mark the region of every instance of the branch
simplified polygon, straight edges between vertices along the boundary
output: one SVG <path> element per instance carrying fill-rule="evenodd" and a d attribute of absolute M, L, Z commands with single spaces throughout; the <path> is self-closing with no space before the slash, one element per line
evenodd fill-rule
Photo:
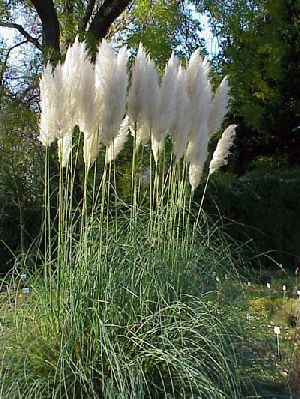
<path fill-rule="evenodd" d="M 10 55 L 12 51 L 13 50 L 18 47 L 24 44 L 28 43 L 28 41 L 26 40 L 23 41 L 18 43 L 13 46 L 6 51 L 8 52 L 6 52 L 3 64 L 3 66 L 0 66 L 0 86 L 4 85 L 3 84 L 3 80 L 4 74 L 6 70 L 6 65 L 8 61 Z"/>
<path fill-rule="evenodd" d="M 91 17 L 92 16 L 96 1 L 97 0 L 90 0 L 86 10 L 85 14 L 82 19 L 82 20 L 79 24 L 79 31 L 84 32 L 86 28 Z"/>
<path fill-rule="evenodd" d="M 88 30 L 88 36 L 93 38 L 95 42 L 93 46 L 93 50 L 96 50 L 96 45 L 99 41 L 101 39 L 105 37 L 111 25 L 115 20 L 126 8 L 130 4 L 132 0 L 104 0 L 103 4 L 100 7 L 97 11 L 92 21 Z"/>
<path fill-rule="evenodd" d="M 10 56 L 11 52 L 16 48 L 24 44 L 28 43 L 28 40 L 25 40 L 16 44 L 10 48 L 8 50 L 6 53 L 5 58 L 3 63 L 4 65 L 5 66 L 0 69 L 0 86 L 2 85 L 4 74 L 6 69 L 6 65 Z"/>
<path fill-rule="evenodd" d="M 7 62 L 11 52 L 16 48 L 23 45 L 24 44 L 28 43 L 28 40 L 24 40 L 14 45 L 7 50 L 5 57 L 5 63 Z"/>
<path fill-rule="evenodd" d="M 32 43 L 34 46 L 40 50 L 42 50 L 42 47 L 37 39 L 33 37 L 20 25 L 15 23 L 7 22 L 0 21 L 0 26 L 6 27 L 8 28 L 12 28 L 17 30 L 26 38 L 28 42 Z"/>
<path fill-rule="evenodd" d="M 60 56 L 60 28 L 57 13 L 54 5 L 53 0 L 30 0 L 36 10 L 40 18 L 42 23 L 42 27 L 43 47 L 45 58 L 50 58 L 50 60 L 55 62 Z"/>

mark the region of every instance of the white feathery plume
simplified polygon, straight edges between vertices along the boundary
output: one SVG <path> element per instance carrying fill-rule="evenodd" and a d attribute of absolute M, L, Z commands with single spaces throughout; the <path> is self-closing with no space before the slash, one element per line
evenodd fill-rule
<path fill-rule="evenodd" d="M 199 70 L 199 66 L 202 62 L 203 60 L 200 53 L 200 49 L 196 49 L 192 54 L 188 62 L 186 70 L 187 72 L 187 83 L 188 93 L 191 97 L 193 94 Z"/>
<path fill-rule="evenodd" d="M 96 62 L 96 80 L 97 94 L 100 98 L 99 133 L 101 142 L 109 146 L 118 133 L 126 110 L 126 101 L 128 80 L 127 69 L 127 48 L 123 47 L 119 52 L 118 56 L 116 56 L 112 49 L 108 45 L 104 39 L 100 46 Z"/>
<path fill-rule="evenodd" d="M 191 125 L 191 130 L 189 136 L 193 135 L 196 130 L 197 133 L 198 129 L 196 126 L 196 119 L 195 117 L 198 111 L 198 105 L 196 99 L 196 93 L 198 85 L 199 66 L 203 60 L 200 54 L 200 49 L 196 49 L 193 53 L 190 58 L 186 68 L 186 74 L 185 78 L 186 84 L 186 90 L 190 101 Z"/>
<path fill-rule="evenodd" d="M 165 68 L 165 71 L 160 85 L 157 91 L 158 96 L 156 100 L 157 104 L 157 110 L 155 110 L 158 116 L 154 118 L 154 124 L 152 130 L 152 149 L 155 161 L 158 162 L 159 155 L 163 152 L 165 142 L 164 141 L 167 135 L 170 131 L 174 123 L 176 104 L 176 81 L 178 69 L 178 59 L 173 53 L 172 54 Z"/>
<path fill-rule="evenodd" d="M 52 67 L 48 64 L 45 69 L 41 81 L 41 105 L 42 109 L 41 120 L 41 139 L 45 143 L 50 144 L 57 136 L 58 140 L 58 153 L 60 162 L 63 167 L 67 165 L 72 146 L 72 131 L 77 121 L 75 117 L 77 109 L 78 98 L 83 88 L 79 85 L 82 80 L 82 61 L 85 57 L 85 45 L 76 39 L 73 45 L 68 49 L 64 65 L 58 64 L 52 73 Z"/>
<path fill-rule="evenodd" d="M 228 82 L 227 76 L 225 76 L 218 88 L 214 96 L 209 115 L 208 123 L 209 133 L 211 135 L 220 129 L 223 120 L 228 111 L 230 95 L 229 94 L 230 90 Z"/>
<path fill-rule="evenodd" d="M 61 167 L 66 167 L 68 163 L 72 147 L 72 130 L 69 131 L 69 132 L 57 141 L 58 151 L 58 156 Z"/>
<path fill-rule="evenodd" d="M 67 134 L 72 127 L 72 123 L 69 116 L 69 110 L 67 105 L 65 88 L 61 64 L 58 64 L 54 70 L 49 63 L 44 69 L 40 82 L 41 99 L 40 102 L 41 106 L 40 129 L 40 141 L 45 145 L 49 145 L 57 138 L 61 138 Z"/>
<path fill-rule="evenodd" d="M 141 110 L 143 100 L 145 96 L 144 89 L 145 89 L 144 82 L 144 76 L 145 68 L 147 57 L 146 53 L 141 43 L 139 45 L 138 51 L 133 68 L 132 73 L 132 78 L 131 85 L 129 90 L 128 99 L 128 114 L 131 121 L 135 124 L 140 120 Z"/>
<path fill-rule="evenodd" d="M 190 163 L 189 168 L 189 180 L 192 187 L 192 191 L 194 191 L 200 183 L 205 162 L 207 158 L 209 137 L 208 126 L 208 118 L 212 102 L 212 91 L 209 77 L 210 67 L 208 60 L 201 57 L 199 50 L 196 50 L 192 55 L 188 64 L 186 72 L 186 79 L 187 91 L 191 104 L 192 119 L 192 124 L 189 136 L 189 143 L 186 152 L 187 161 Z"/>
<path fill-rule="evenodd" d="M 42 111 L 40 119 L 40 141 L 45 145 L 49 145 L 56 139 L 58 139 L 58 152 L 60 163 L 63 168 L 67 165 L 72 146 L 72 130 L 74 126 L 69 105 L 67 99 L 67 86 L 64 80 L 63 68 L 61 64 L 58 64 L 54 70 L 49 63 L 45 68 L 40 82 L 41 98 L 41 107 Z"/>
<path fill-rule="evenodd" d="M 96 127 L 96 113 L 95 90 L 95 78 L 94 67 L 90 62 L 87 57 L 82 57 L 80 64 L 80 79 L 77 83 L 79 86 L 78 95 L 76 101 L 77 105 L 76 110 L 76 122 L 81 132 L 84 132 L 85 136 L 88 137 L 95 133 Z"/>
<path fill-rule="evenodd" d="M 122 150 L 123 149 L 128 136 L 129 126 L 129 118 L 127 115 L 123 120 L 120 127 L 118 134 L 114 139 L 112 143 L 106 148 L 106 163 L 109 163 L 117 158 L 119 154 Z"/>
<path fill-rule="evenodd" d="M 196 102 L 198 107 L 198 111 L 196 115 L 195 115 L 197 127 L 201 124 L 207 124 L 207 122 L 212 103 L 212 89 L 209 76 L 210 70 L 210 64 L 206 56 L 199 67 L 199 71 L 198 75 L 196 93 Z"/>
<path fill-rule="evenodd" d="M 159 92 L 159 85 L 158 76 L 155 64 L 149 57 L 146 62 L 144 74 L 144 82 L 143 80 L 144 87 L 143 91 L 144 95 L 141 112 L 140 125 L 143 130 L 143 137 L 140 138 L 143 143 L 147 143 L 153 131 L 154 127 L 158 124 L 157 120 L 159 117 L 159 104 L 158 100 Z M 136 140 L 139 141 L 139 138 Z"/>
<path fill-rule="evenodd" d="M 203 59 L 200 54 L 200 50 L 198 49 L 193 53 L 187 66 L 186 75 L 187 91 L 191 102 L 192 120 L 192 125 L 190 135 L 190 140 L 196 140 L 193 136 L 197 135 L 201 124 L 207 124 L 207 120 L 209 115 L 212 101 L 212 91 L 209 77 L 210 67 L 207 58 Z"/>
<path fill-rule="evenodd" d="M 83 148 L 84 162 L 88 170 L 90 167 L 96 159 L 99 151 L 99 147 L 100 143 L 99 138 L 99 134 L 97 130 L 95 130 L 94 134 L 90 135 L 85 134 L 84 132 L 84 144 Z"/>
<path fill-rule="evenodd" d="M 154 127 L 153 133 L 155 137 L 158 141 L 163 141 L 171 128 L 173 124 L 175 116 L 176 100 L 176 84 L 178 69 L 178 60 L 173 52 L 165 68 L 165 71 L 159 89 L 159 95 L 157 99 L 159 104 L 158 108 L 159 112 L 159 118 L 157 118 L 157 126 Z"/>
<path fill-rule="evenodd" d="M 56 91 L 55 95 L 56 99 L 52 98 L 50 99 L 53 106 L 53 118 L 56 119 L 55 122 L 57 130 L 57 137 L 61 138 L 68 134 L 73 127 L 73 124 L 69 112 L 70 110 L 67 103 L 66 92 L 66 88 L 62 66 L 60 62 L 55 68 L 53 72 L 53 78 L 55 90 Z"/>
<path fill-rule="evenodd" d="M 79 42 L 77 37 L 72 45 L 67 51 L 64 66 L 63 64 L 64 81 L 66 86 L 67 99 L 70 111 L 70 118 L 73 122 L 73 125 L 77 124 L 79 128 L 84 134 L 84 159 L 89 168 L 93 151 L 98 153 L 98 146 L 95 145 L 97 131 L 95 115 L 96 108 L 95 97 L 95 84 L 94 67 L 90 61 L 85 42 Z M 63 157 L 63 163 L 65 163 L 64 159 L 68 157 L 67 145 L 69 141 L 67 139 L 61 145 Z"/>
<path fill-rule="evenodd" d="M 135 133 L 137 147 L 142 143 L 147 143 L 150 137 L 150 133 L 157 124 L 158 112 L 158 93 L 159 85 L 157 71 L 154 62 L 146 54 L 142 45 L 140 43 L 132 75 L 132 83 L 129 91 L 128 100 L 128 114 L 132 122 L 140 128 Z"/>
<path fill-rule="evenodd" d="M 179 66 L 178 72 L 176 78 L 176 85 L 175 99 L 176 97 L 175 115 L 170 133 L 172 138 L 173 144 L 173 152 L 176 156 L 176 160 L 179 161 L 183 156 L 186 150 L 188 140 L 189 132 L 190 134 L 192 120 L 190 99 L 187 93 L 186 80 L 186 70 Z"/>
<path fill-rule="evenodd" d="M 66 167 L 68 163 L 72 147 L 72 130 L 77 122 L 82 130 L 90 130 L 83 115 L 85 109 L 80 108 L 81 102 L 77 100 L 83 98 L 85 88 L 80 82 L 86 83 L 83 73 L 87 70 L 82 66 L 88 63 L 86 48 L 85 43 L 80 43 L 77 36 L 73 44 L 73 45 L 68 48 L 64 64 L 61 67 L 61 71 L 64 90 L 65 107 L 64 111 L 68 118 L 68 131 L 63 137 L 59 139 L 57 143 L 59 160 L 62 167 Z M 79 114 L 79 120 L 77 117 Z"/>
<path fill-rule="evenodd" d="M 109 138 L 101 136 L 104 132 L 102 129 L 102 118 L 106 108 L 105 103 L 109 96 L 109 90 L 113 76 L 114 71 L 115 67 L 116 59 L 115 55 L 112 49 L 107 44 L 106 40 L 102 40 L 99 49 L 96 59 L 95 68 L 95 83 L 96 97 L 97 125 L 99 126 L 99 130 L 101 130 L 100 139 L 102 141 L 106 144 L 109 142 Z"/>
<path fill-rule="evenodd" d="M 96 159 L 99 148 L 98 136 L 96 99 L 95 88 L 95 71 L 93 66 L 89 60 L 85 45 L 81 43 L 77 53 L 78 59 L 73 61 L 75 62 L 78 73 L 78 80 L 75 84 L 79 87 L 75 91 L 77 98 L 75 98 L 75 120 L 80 130 L 84 135 L 84 146 L 83 150 L 84 154 L 84 161 L 88 169 L 92 162 Z"/>
<path fill-rule="evenodd" d="M 74 43 L 67 49 L 65 60 L 62 66 L 65 87 L 66 93 L 66 99 L 68 106 L 70 118 L 71 118 L 74 125 L 76 124 L 76 119 L 78 100 L 81 94 L 80 91 L 83 89 L 82 84 L 84 81 L 82 74 L 83 74 L 83 70 L 82 65 L 88 58 L 85 42 L 79 42 L 78 37 L 76 37 Z"/>
<path fill-rule="evenodd" d="M 230 148 L 233 144 L 236 133 L 236 129 L 237 125 L 229 125 L 223 133 L 221 137 L 213 154 L 212 160 L 210 162 L 209 170 L 209 174 L 211 174 L 218 170 L 221 167 L 227 164 L 228 162 L 228 155 L 230 154 L 229 150 Z"/>
<path fill-rule="evenodd" d="M 158 162 L 160 155 L 163 152 L 164 148 L 164 140 L 160 141 L 159 142 L 153 134 L 151 137 L 151 146 L 154 159 L 156 163 Z"/>
<path fill-rule="evenodd" d="M 203 167 L 202 167 L 198 164 L 191 163 L 189 166 L 189 181 L 192 188 L 192 191 L 193 193 L 198 186 L 201 180 L 202 175 L 203 171 Z"/>
<path fill-rule="evenodd" d="M 56 88 L 55 88 L 52 70 L 52 66 L 48 63 L 44 69 L 39 83 L 40 87 L 40 101 L 41 113 L 40 117 L 39 130 L 40 130 L 39 139 L 43 145 L 47 146 L 54 142 L 57 137 L 57 128 L 55 123 L 56 119 L 54 116 L 55 112 L 56 100 Z"/>
<path fill-rule="evenodd" d="M 88 169 L 92 163 L 93 163 L 97 156 L 99 151 L 99 135 L 97 123 L 97 114 L 95 88 L 95 75 L 93 66 L 87 61 L 85 61 L 82 66 L 83 72 L 80 94 L 78 101 L 77 123 L 80 129 L 84 134 L 84 160 Z"/>
<path fill-rule="evenodd" d="M 209 137 L 208 132 L 207 125 L 204 124 L 200 127 L 198 135 L 194 141 L 189 142 L 186 154 L 187 159 L 190 164 L 189 169 L 189 180 L 192 187 L 192 191 L 194 191 L 200 183 L 202 175 L 205 162 L 207 158 Z"/>

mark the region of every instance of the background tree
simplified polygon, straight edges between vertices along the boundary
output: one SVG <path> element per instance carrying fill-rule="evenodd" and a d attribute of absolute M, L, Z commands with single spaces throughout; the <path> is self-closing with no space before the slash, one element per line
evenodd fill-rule
<path fill-rule="evenodd" d="M 2 96 L 0 115 L 0 125 L 1 129 L 0 134 L 0 215 L 0 256 L 1 266 L 0 271 L 5 269 L 5 264 L 11 257 L 11 253 L 20 254 L 22 259 L 29 245 L 38 233 L 42 218 L 43 186 L 42 171 L 43 157 L 41 149 L 36 142 L 36 118 L 30 109 L 6 96 Z"/>
<path fill-rule="evenodd" d="M 33 36 L 33 25 L 30 32 L 29 32 L 20 24 L 14 22 L 14 15 L 12 14 L 18 2 L 8 2 L 2 0 L 1 5 L 2 20 L 0 25 L 12 28 L 17 30 L 30 42 L 43 52 L 45 60 L 49 60 L 54 63 L 61 58 L 63 51 L 74 39 L 77 34 L 83 39 L 86 39 L 92 55 L 95 53 L 99 40 L 105 37 L 112 23 L 125 9 L 130 4 L 131 0 L 106 0 L 102 1 L 92 0 L 87 1 L 83 0 L 72 0 L 68 1 L 62 0 L 34 0 L 23 2 L 29 13 L 34 11 L 40 17 L 41 26 L 36 28 L 36 33 L 41 33 L 42 41 L 39 36 Z"/>
<path fill-rule="evenodd" d="M 289 166 L 299 163 L 300 141 L 300 100 L 299 96 L 300 74 L 299 62 L 300 56 L 300 22 L 299 18 L 300 2 L 289 0 L 232 0 L 224 2 L 219 0 L 196 1 L 195 2 L 199 10 L 208 12 L 214 34 L 218 39 L 220 51 L 214 60 L 216 66 L 229 75 L 233 98 L 233 105 L 232 112 L 239 125 L 237 144 L 238 152 L 236 163 L 236 170 L 239 174 L 244 173 L 250 163 L 258 157 L 263 156 L 271 156 L 287 160 Z"/>
<path fill-rule="evenodd" d="M 122 30 L 118 32 L 123 35 L 130 48 L 137 48 L 140 41 L 148 50 L 158 66 L 164 68 L 165 64 L 170 57 L 171 51 L 175 51 L 177 55 L 185 58 L 189 57 L 195 49 L 201 47 L 203 53 L 206 53 L 205 43 L 201 35 L 202 27 L 198 19 L 193 14 L 188 1 L 180 1 L 172 0 L 167 2 L 163 0 L 154 1 L 148 0 L 136 0 L 130 9 L 129 18 L 130 23 Z"/>

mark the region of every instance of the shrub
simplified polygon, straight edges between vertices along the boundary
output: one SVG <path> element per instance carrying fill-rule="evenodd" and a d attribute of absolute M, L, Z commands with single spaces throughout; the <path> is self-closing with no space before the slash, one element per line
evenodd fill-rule
<path fill-rule="evenodd" d="M 224 227 L 231 237 L 241 242 L 252 240 L 256 247 L 258 253 L 266 254 L 260 258 L 264 264 L 274 266 L 275 264 L 270 258 L 274 259 L 285 267 L 293 269 L 299 256 L 300 240 L 300 230 L 298 221 L 300 217 L 298 202 L 300 194 L 300 171 L 273 171 L 256 170 L 239 179 L 229 173 L 216 174 L 211 180 L 205 200 L 204 207 L 207 213 L 218 218 L 220 214 L 224 217 Z"/>

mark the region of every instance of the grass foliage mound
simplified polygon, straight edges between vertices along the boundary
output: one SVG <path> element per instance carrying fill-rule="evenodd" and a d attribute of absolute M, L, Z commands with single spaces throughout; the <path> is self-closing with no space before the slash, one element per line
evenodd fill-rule
<path fill-rule="evenodd" d="M 134 236 L 125 233 L 126 222 L 115 233 L 112 224 L 105 233 L 105 245 L 98 240 L 103 220 L 93 220 L 82 240 L 73 244 L 71 248 L 64 248 L 65 260 L 53 259 L 51 268 L 59 265 L 58 269 L 46 274 L 45 281 L 31 276 L 32 292 L 24 303 L 18 309 L 5 335 L 6 349 L 3 360 L 1 379 L 2 385 L 1 397 L 61 398 L 238 398 L 239 380 L 235 356 L 231 341 L 232 330 L 222 323 L 209 300 L 208 290 L 215 289 L 214 268 L 230 270 L 230 254 L 221 239 L 209 243 L 204 235 L 202 241 L 188 245 L 179 241 L 175 249 L 168 248 L 171 239 L 163 235 L 151 244 L 147 235 L 147 222 L 136 226 Z"/>

